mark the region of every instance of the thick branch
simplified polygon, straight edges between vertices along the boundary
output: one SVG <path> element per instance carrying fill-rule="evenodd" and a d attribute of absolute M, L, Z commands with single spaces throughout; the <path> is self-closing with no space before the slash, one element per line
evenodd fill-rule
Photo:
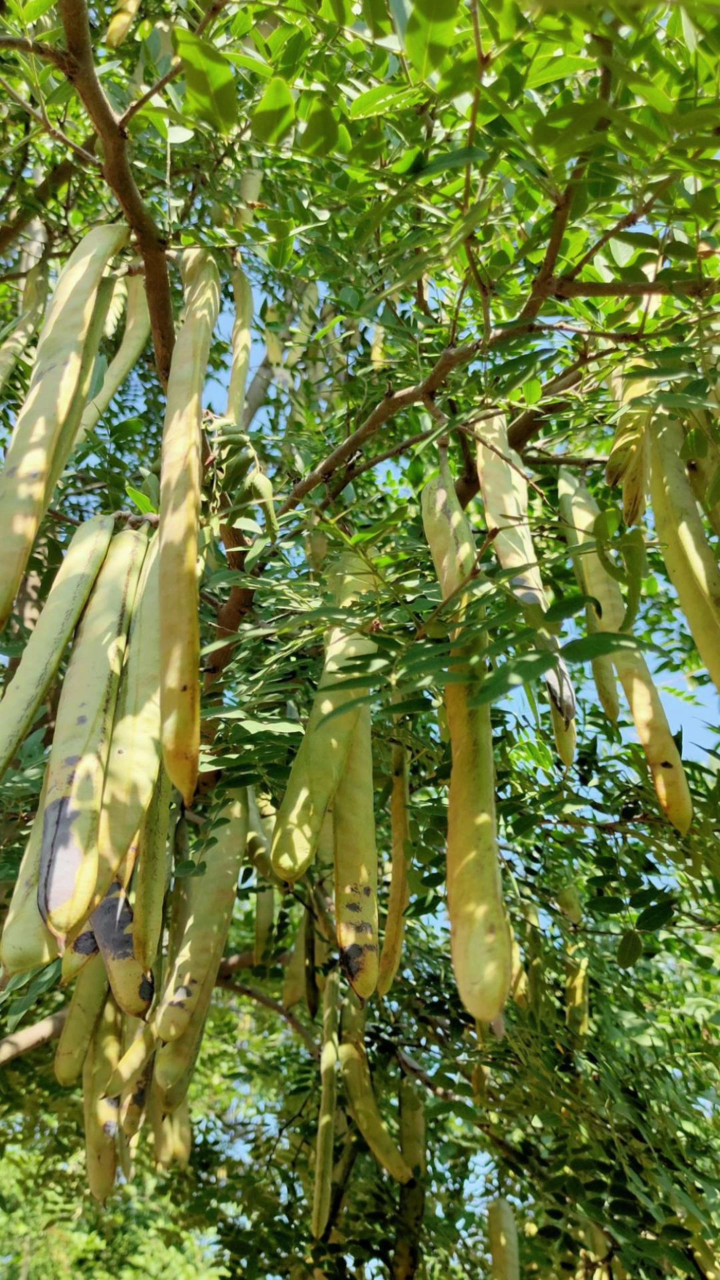
<path fill-rule="evenodd" d="M 585 282 L 562 276 L 551 281 L 548 287 L 547 296 L 564 299 L 576 297 L 640 297 L 652 295 L 703 298 L 720 293 L 720 278 L 700 278 L 690 276 L 673 279 L 663 279 L 636 281 L 601 281 Z"/>
<path fill-rule="evenodd" d="M 163 386 L 167 385 L 174 342 L 174 325 L 168 269 L 164 240 L 143 201 L 131 170 L 127 152 L 127 137 L 103 92 L 95 69 L 86 0 L 59 0 L 58 8 L 66 37 L 69 62 L 67 74 L 77 91 L 103 144 L 104 154 L 103 173 L 118 201 L 136 238 L 145 267 L 145 283 L 151 320 L 157 370 Z"/>
<path fill-rule="evenodd" d="M 35 1024 L 23 1028 L 4 1038 L 0 1043 L 0 1067 L 5 1065 L 13 1059 L 31 1051 L 59 1037 L 67 1015 L 67 1009 L 64 1008 Z"/>
<path fill-rule="evenodd" d="M 20 37 L 0 36 L 0 49 L 6 49 L 10 51 L 26 54 L 51 62 L 63 72 L 67 73 L 67 58 L 65 52 L 43 42 Z"/>

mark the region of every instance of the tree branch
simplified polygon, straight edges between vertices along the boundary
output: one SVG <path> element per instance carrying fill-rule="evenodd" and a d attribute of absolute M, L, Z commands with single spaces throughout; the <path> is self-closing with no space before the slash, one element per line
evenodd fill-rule
<path fill-rule="evenodd" d="M 0 1068 L 15 1058 L 25 1054 L 59 1037 L 67 1015 L 67 1008 L 63 1008 L 35 1024 L 24 1027 L 0 1041 Z"/>
<path fill-rule="evenodd" d="M 316 1059 L 320 1058 L 320 1051 L 311 1034 L 308 1030 L 291 1011 L 284 1008 L 280 1002 L 276 1001 L 262 992 L 246 985 L 233 982 L 231 978 L 226 978 L 219 975 L 217 984 L 224 989 L 250 999 L 281 1017 L 303 1041 L 312 1057 Z"/>
<path fill-rule="evenodd" d="M 51 197 L 69 182 L 77 167 L 74 161 L 66 159 L 55 166 L 39 184 L 32 197 L 18 213 L 15 217 L 0 228 L 0 254 L 3 254 L 22 232 L 35 215 L 46 207 Z M 83 151 L 91 154 L 97 143 L 96 135 L 92 134 L 82 144 Z"/>
<path fill-rule="evenodd" d="M 41 41 L 34 41 L 30 39 L 19 37 L 0 36 L 0 48 L 37 57 L 44 60 L 52 62 L 62 72 L 67 73 L 67 60 L 65 52 Z"/>
<path fill-rule="evenodd" d="M 720 293 L 720 278 L 700 278 L 690 276 L 673 279 L 663 279 L 636 281 L 601 281 L 585 282 L 576 280 L 568 276 L 562 276 L 552 280 L 549 284 L 546 296 L 564 299 L 579 297 L 640 297 L 652 295 L 703 298 Z"/>
<path fill-rule="evenodd" d="M 75 87 L 103 144 L 104 154 L 103 173 L 135 235 L 145 267 L 145 281 L 158 373 L 163 386 L 167 385 L 174 342 L 174 323 L 165 243 L 150 213 L 144 204 L 132 172 L 127 153 L 127 136 L 104 94 L 95 69 L 86 0 L 59 0 L 58 9 L 65 32 L 68 52 L 68 77 Z"/>
<path fill-rule="evenodd" d="M 51 123 L 45 114 L 38 111 L 18 93 L 13 88 L 4 78 L 0 76 L 0 86 L 12 100 L 30 115 L 49 135 L 72 151 L 84 163 L 102 169 L 102 164 L 93 154 L 74 142 L 58 128 Z"/>

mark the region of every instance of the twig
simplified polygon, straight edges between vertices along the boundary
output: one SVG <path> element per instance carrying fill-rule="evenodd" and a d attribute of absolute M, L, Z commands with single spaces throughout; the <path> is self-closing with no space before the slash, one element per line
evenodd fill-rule
<path fill-rule="evenodd" d="M 252 1000 L 283 1018 L 303 1041 L 312 1057 L 318 1059 L 320 1055 L 320 1051 L 311 1034 L 295 1016 L 291 1011 L 284 1008 L 281 1004 L 257 989 L 248 986 L 244 984 L 234 983 L 231 978 L 219 976 L 217 984 L 224 989 Z"/>
<path fill-rule="evenodd" d="M 0 36 L 0 48 L 37 57 L 51 62 L 63 72 L 67 74 L 68 64 L 65 52 L 41 41 L 35 41 L 21 37 Z"/>
<path fill-rule="evenodd" d="M 70 150 L 84 162 L 102 170 L 102 164 L 95 156 L 78 144 L 74 142 L 58 128 L 51 123 L 45 114 L 38 111 L 19 94 L 12 87 L 4 78 L 0 76 L 0 86 L 13 101 L 29 114 L 43 130 Z"/>

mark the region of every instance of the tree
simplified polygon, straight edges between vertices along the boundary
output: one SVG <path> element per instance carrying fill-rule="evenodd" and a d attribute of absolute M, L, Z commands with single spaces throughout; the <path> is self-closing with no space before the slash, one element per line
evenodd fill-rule
<path fill-rule="evenodd" d="M 41 367 L 47 399 L 67 395 L 67 427 L 2 642 L 8 689 L 74 533 L 92 514 L 115 513 L 115 529 L 156 528 L 163 422 L 181 374 L 204 378 L 199 610 L 203 691 L 200 787 L 186 816 L 177 789 L 172 798 L 175 897 L 208 884 L 231 798 L 252 787 L 267 815 L 279 809 L 315 698 L 330 630 L 363 639 L 345 669 L 345 706 L 324 722 L 327 740 L 370 713 L 382 943 L 392 881 L 405 933 L 399 971 L 381 1000 L 374 994 L 344 1046 L 355 1063 L 337 1081 L 331 1186 L 322 1236 L 311 1234 L 324 992 L 336 981 L 336 948 L 328 940 L 329 867 L 320 860 L 290 887 L 274 880 L 259 836 L 240 874 L 232 922 L 189 1095 L 195 1142 L 188 1167 L 157 1172 L 159 1125 L 103 1208 L 86 1191 L 81 1092 L 56 1083 L 52 1055 L 68 999 L 59 957 L 14 975 L 3 987 L 3 1041 L 0 1253 L 8 1276 L 86 1275 L 459 1277 L 489 1273 L 488 1203 L 504 1198 L 518 1226 L 522 1275 L 612 1277 L 713 1276 L 718 1273 L 717 932 L 716 626 L 720 484 L 717 382 L 717 9 L 712 3 L 579 5 L 379 1 L 166 7 L 9 0 L 0 17 L 1 424 L 6 444 L 27 406 L 38 333 L 66 263 L 97 227 L 116 227 L 101 312 L 87 305 L 69 393 L 50 355 Z M 486 725 L 489 708 L 504 908 L 494 905 L 501 944 L 506 912 L 517 944 L 505 1014 L 477 1024 L 452 967 L 445 890 L 449 781 L 462 723 Z M 40 794 L 73 647 L 67 648 L 2 776 L 2 878 L 7 908 Z M 351 1088 L 364 1072 L 363 1039 L 375 1099 L 394 1145 L 401 1140 L 414 1177 L 401 1185 L 378 1162 Z M 452 580 L 435 572 L 427 497 L 441 486 L 445 512 L 458 500 Z M 209 347 L 207 365 L 171 364 L 183 311 L 182 267 L 190 323 L 200 326 L 199 272 Z M 489 753 L 455 813 L 488 813 Z M 351 553 L 373 589 L 332 592 L 339 556 Z M 0 515 L 8 563 L 18 532 L 5 463 Z M 168 593 L 159 620 L 168 635 L 194 623 Z M 369 826 L 346 798 L 342 857 Z M 71 288 L 57 332 L 67 345 L 81 295 Z M 475 943 L 454 967 L 474 982 L 481 965 Z M 181 517 L 192 516 L 192 477 L 180 466 Z M 341 988 L 346 1020 L 353 1011 L 347 954 Z M 125 351 L 115 394 L 104 404 L 114 359 Z M 397 878 L 406 859 L 409 905 Z"/>

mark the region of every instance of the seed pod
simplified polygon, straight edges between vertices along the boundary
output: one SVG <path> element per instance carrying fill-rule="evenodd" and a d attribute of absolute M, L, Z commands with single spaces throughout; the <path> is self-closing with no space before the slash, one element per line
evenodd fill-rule
<path fill-rule="evenodd" d="M 250 363 L 252 338 L 251 331 L 253 315 L 253 297 L 250 282 L 239 262 L 233 273 L 232 283 L 235 305 L 235 317 L 231 341 L 231 368 L 226 413 L 228 420 L 239 427 L 243 424 L 246 385 Z"/>
<path fill-rule="evenodd" d="M 216 975 L 209 974 L 204 983 L 184 1033 L 176 1040 L 165 1043 L 157 1051 L 155 1059 L 155 1079 L 165 1098 L 168 1110 L 175 1109 L 187 1094 L 202 1043 L 205 1024 L 211 1004 Z"/>
<path fill-rule="evenodd" d="M 260 873 L 256 871 L 254 954 L 254 964 L 261 964 L 266 953 L 273 930 L 274 916 L 274 893 L 273 886 L 262 879 Z"/>
<path fill-rule="evenodd" d="M 116 1168 L 116 1138 L 118 1126 L 118 1101 L 105 1096 L 106 1085 L 120 1057 L 122 1021 L 120 1012 L 113 998 L 110 994 L 106 1000 L 96 1024 L 83 1068 L 83 1104 L 85 1129 L 87 1173 L 90 1190 L 97 1200 L 104 1203 L 113 1190 Z"/>
<path fill-rule="evenodd" d="M 89 596 L 106 555 L 113 530 L 113 517 L 99 516 L 84 523 L 73 536 L 39 618 L 27 642 L 20 662 L 0 701 L 0 775 L 7 768 L 24 736 L 58 669 L 65 649 Z"/>
<path fill-rule="evenodd" d="M 66 1018 L 55 1053 L 54 1066 L 56 1078 L 61 1085 L 70 1086 L 76 1082 L 80 1076 L 98 1018 L 106 1002 L 108 990 L 108 982 L 102 958 L 96 953 L 78 975 Z"/>
<path fill-rule="evenodd" d="M 323 676 L 309 717 L 305 734 L 293 765 L 285 794 L 276 816 L 271 854 L 274 872 L 283 880 L 294 882 L 302 876 L 314 859 L 325 814 L 331 804 L 345 767 L 352 739 L 360 714 L 359 692 L 357 688 L 343 689 L 343 680 L 355 674 L 357 659 L 376 653 L 376 645 L 368 636 L 336 626 L 329 632 Z M 373 590 L 374 576 L 357 554 L 346 553 L 338 559 L 330 584 L 339 608 L 347 608 L 358 595 Z"/>
<path fill-rule="evenodd" d="M 43 828 L 43 813 L 47 783 L 47 769 L 38 801 L 38 808 L 32 824 L 4 924 L 0 944 L 0 959 L 6 973 L 11 976 L 47 964 L 57 956 L 57 941 L 46 927 L 38 909 L 37 896 Z"/>
<path fill-rule="evenodd" d="M 163 1106 L 161 1117 L 158 1109 L 154 1126 L 155 1140 L 155 1167 L 162 1171 L 167 1171 L 174 1162 L 184 1169 L 188 1166 L 192 1144 L 192 1132 L 187 1101 L 185 1097 L 175 1110 L 166 1110 Z"/>
<path fill-rule="evenodd" d="M 394 742 L 392 748 L 392 787 L 390 807 L 391 817 L 392 868 L 389 900 L 382 951 L 380 957 L 377 989 L 380 996 L 387 995 L 400 965 L 405 927 L 404 913 L 409 901 L 407 873 L 411 858 L 409 822 L 408 755 L 407 749 L 402 742 Z"/>
<path fill-rule="evenodd" d="M 589 1028 L 589 998 L 588 961 L 587 957 L 577 957 L 574 948 L 569 948 L 566 969 L 566 1024 L 574 1036 L 581 1038 L 585 1036 Z"/>
<path fill-rule="evenodd" d="M 143 969 L 149 970 L 154 965 L 162 933 L 163 907 L 171 866 L 171 852 L 168 838 L 172 785 L 165 769 L 161 766 L 153 795 L 141 830 L 137 872 L 135 882 L 133 944 L 136 957 Z"/>
<path fill-rule="evenodd" d="M 335 897 L 340 965 L 359 999 L 368 1000 L 377 985 L 378 961 L 377 854 L 375 832 L 370 708 L 366 706 L 361 708 L 352 739 L 344 771 L 335 794 L 333 812 L 335 852 Z"/>
<path fill-rule="evenodd" d="M 47 264 L 41 261 L 29 270 L 22 296 L 22 309 L 16 325 L 10 334 L 0 346 L 0 392 L 3 389 L 15 366 L 30 343 L 42 320 L 47 296 L 48 284 Z"/>
<path fill-rule="evenodd" d="M 620 407 L 611 452 L 606 465 L 606 481 L 609 486 L 622 485 L 624 521 L 629 528 L 641 520 L 645 510 L 645 500 L 649 477 L 649 433 L 652 416 L 652 409 L 632 403 L 647 394 L 651 384 L 645 379 L 641 380 L 624 378 L 619 370 L 611 374 L 610 389 Z"/>
<path fill-rule="evenodd" d="M 251 496 L 263 510 L 266 522 L 266 528 L 273 540 L 278 539 L 280 531 L 273 500 L 273 487 L 269 478 L 257 469 L 250 473 L 248 480 L 249 492 Z"/>
<path fill-rule="evenodd" d="M 503 902 L 497 849 L 491 719 L 489 706 L 469 707 L 472 685 L 451 682 L 446 685 L 445 698 L 451 743 L 452 761 L 448 806 L 447 880 L 453 966 L 461 1000 L 474 1018 L 489 1023 L 501 1012 L 510 989 L 512 966 L 512 938 Z M 456 593 L 474 569 L 476 554 L 472 533 L 458 501 L 447 463 L 443 458 L 440 477 L 426 485 L 422 495 L 423 524 L 444 598 Z M 456 650 L 453 670 L 463 669 Z M 465 598 L 458 603 L 464 609 Z"/>
<path fill-rule="evenodd" d="M 128 234 L 126 226 L 117 225 L 94 228 L 77 246 L 61 271 L 39 339 L 28 394 L 18 416 L 0 476 L 0 524 L 3 546 L 3 570 L 0 580 L 0 630 L 8 618 L 41 519 L 49 499 L 47 489 L 56 450 L 78 383 L 84 345 L 93 315 L 98 287 L 107 262 L 120 249 Z"/>
<path fill-rule="evenodd" d="M 75 440 L 75 448 L 89 432 L 93 430 L 105 413 L 115 395 L 136 364 L 146 345 L 150 334 L 150 320 L 143 275 L 127 276 L 126 320 L 121 344 L 106 371 L 100 389 L 84 408 Z"/>
<path fill-rule="evenodd" d="M 121 0 L 110 21 L 105 36 L 105 44 L 111 49 L 117 49 L 124 41 L 132 25 L 133 20 L 140 6 L 140 0 Z"/>
<path fill-rule="evenodd" d="M 87 926 L 82 928 L 67 944 L 62 959 L 61 982 L 63 986 L 68 985 L 75 979 L 92 957 L 98 953 L 99 949 L 95 936 L 91 927 Z"/>
<path fill-rule="evenodd" d="M 413 1175 L 401 1152 L 386 1126 L 379 1111 L 374 1094 L 364 1041 L 365 1014 L 357 1006 L 351 997 L 345 1002 L 342 1019 L 342 1035 L 339 1051 L 339 1057 L 345 1091 L 354 1121 L 374 1156 L 391 1177 L 401 1183 L 409 1182 Z"/>
<path fill-rule="evenodd" d="M 555 635 L 537 622 L 548 607 L 528 520 L 528 488 L 520 457 L 509 446 L 505 417 L 499 414 L 483 424 L 477 448 L 477 467 L 488 529 L 498 529 L 492 545 L 503 569 L 514 574 L 510 585 L 535 630 L 539 644 L 555 654 L 559 653 L 559 642 Z M 567 668 L 558 655 L 557 668 L 546 675 L 545 680 L 551 706 L 553 727 L 558 754 L 568 768 L 574 760 L 576 731 L 571 727 L 576 713 L 575 693 Z"/>
<path fill-rule="evenodd" d="M 287 966 L 282 989 L 281 1002 L 284 1010 L 290 1010 L 305 997 L 305 961 L 307 938 L 307 932 L 305 920 L 307 909 L 303 907 L 303 915 L 298 927 L 290 960 Z"/>
<path fill-rule="evenodd" d="M 98 832 L 104 777 L 127 631 L 140 569 L 147 545 L 144 533 L 126 529 L 113 539 L 79 627 L 62 688 L 49 763 L 37 903 L 47 926 L 61 939 L 85 920 L 91 907 L 98 871 Z"/>
<path fill-rule="evenodd" d="M 113 995 L 122 1011 L 133 1017 L 144 1018 L 153 999 L 154 985 L 152 971 L 143 969 L 134 955 L 133 942 L 133 915 L 127 895 L 120 882 L 115 881 L 101 903 L 90 916 L 90 923 L 104 961 Z"/>
<path fill-rule="evenodd" d="M 578 891 L 574 884 L 568 884 L 557 892 L 555 896 L 559 907 L 573 925 L 580 925 L 582 922 L 582 907 Z"/>
<path fill-rule="evenodd" d="M 124 1045 L 124 1052 L 108 1082 L 107 1090 L 108 1096 L 115 1097 L 132 1090 L 143 1077 L 157 1045 L 157 1036 L 152 1022 L 146 1023 L 138 1020 L 136 1032 L 130 1041 Z"/>
<path fill-rule="evenodd" d="M 659 802 L 670 822 L 683 834 L 688 831 L 692 818 L 692 804 L 681 760 L 650 672 L 641 654 L 628 650 L 616 650 L 611 657 L 627 698 L 640 741 L 648 761 Z M 617 632 L 621 629 L 625 608 L 618 584 L 605 570 L 595 552 L 590 551 L 578 557 L 577 562 L 586 593 L 598 602 L 602 613 L 595 618 L 599 630 Z M 569 546 L 581 548 L 585 542 L 595 542 L 594 525 L 598 510 L 589 493 L 568 469 L 560 468 L 559 489 L 561 512 L 566 523 Z"/>
<path fill-rule="evenodd" d="M 107 277 L 100 281 L 91 321 L 84 343 L 78 380 L 74 396 L 57 443 L 47 484 L 46 501 L 47 506 L 74 450 L 78 436 L 82 417 L 92 385 L 97 358 L 116 281 Z"/>
<path fill-rule="evenodd" d="M 314 1239 L 322 1238 L 328 1222 L 331 1195 L 336 1097 L 336 1069 L 339 1057 L 338 1035 L 339 1011 L 339 974 L 336 969 L 327 978 L 323 995 L 323 1044 L 320 1067 L 321 1083 L 321 1095 L 316 1144 L 315 1177 L 311 1229 Z"/>
<path fill-rule="evenodd" d="M 221 813 L 226 822 L 218 828 L 213 841 L 205 850 L 206 868 L 204 876 L 191 876 L 187 891 L 189 906 L 187 919 L 174 964 L 170 968 L 164 993 L 154 1018 L 159 1038 L 165 1041 L 177 1039 L 185 1031 L 206 980 L 214 982 L 221 960 L 235 905 L 237 882 L 245 851 L 248 823 L 247 788 L 240 788 L 229 800 Z"/>
<path fill-rule="evenodd" d="M 424 1215 L 425 1197 L 423 1178 L 426 1169 L 424 1108 L 422 1098 L 412 1081 L 403 1076 L 400 1086 L 400 1144 L 403 1157 L 415 1176 L 411 1181 L 401 1186 L 398 1219 L 392 1265 L 393 1280 L 407 1280 L 416 1275 L 421 1259 L 419 1244 Z"/>
<path fill-rule="evenodd" d="M 120 1149 L 121 1159 L 125 1153 L 131 1162 L 132 1154 L 131 1141 L 138 1133 L 144 1119 L 152 1069 L 152 1051 L 140 1071 L 130 1081 L 129 1086 L 124 1087 L 120 1095 L 119 1108 L 119 1134 L 123 1136 L 126 1152 Z M 134 1045 L 144 1041 L 147 1025 L 136 1018 L 125 1015 L 122 1022 L 122 1058 L 113 1072 L 106 1091 L 108 1097 L 116 1096 L 113 1086 Z"/>
<path fill-rule="evenodd" d="M 653 431 L 651 448 L 652 462 L 651 492 L 657 532 L 668 574 L 677 593 L 698 651 L 716 687 L 720 690 L 720 568 L 707 538 L 697 506 L 680 454 L 683 443 L 682 427 L 668 419 L 661 419 Z"/>
<path fill-rule="evenodd" d="M 702 458 L 696 456 L 685 461 L 686 475 L 697 500 L 703 507 L 715 535 L 720 538 L 720 500 L 714 500 L 717 492 L 716 478 L 720 473 L 720 449 L 709 436 L 707 428 L 705 425 L 704 436 L 707 447 L 707 455 Z M 692 428 L 694 420 L 691 415 L 690 423 Z"/>
<path fill-rule="evenodd" d="M 522 1009 L 527 1009 L 529 1001 L 529 979 L 523 964 L 519 944 L 514 936 L 512 942 L 512 971 L 510 995 L 517 1006 Z"/>
<path fill-rule="evenodd" d="M 160 766 L 161 748 L 160 690 L 159 577 L 158 537 L 153 537 L 149 544 L 140 575 L 133 608 L 106 766 L 98 831 L 98 865 L 93 901 L 96 906 L 102 902 L 150 808 Z"/>
<path fill-rule="evenodd" d="M 163 757 L 168 774 L 189 808 L 192 802 L 198 778 L 200 729 L 199 716 L 199 607 L 197 569 L 200 498 L 200 464 L 202 397 L 210 345 L 219 309 L 220 283 L 216 265 L 207 250 L 185 250 L 181 258 L 185 294 L 185 314 L 171 362 L 163 436 L 160 519 L 160 567 L 161 699 Z"/>
<path fill-rule="evenodd" d="M 488 1206 L 488 1232 L 492 1263 L 492 1280 L 520 1280 L 519 1251 L 517 1230 L 511 1205 L 503 1198 L 498 1198 Z"/>

